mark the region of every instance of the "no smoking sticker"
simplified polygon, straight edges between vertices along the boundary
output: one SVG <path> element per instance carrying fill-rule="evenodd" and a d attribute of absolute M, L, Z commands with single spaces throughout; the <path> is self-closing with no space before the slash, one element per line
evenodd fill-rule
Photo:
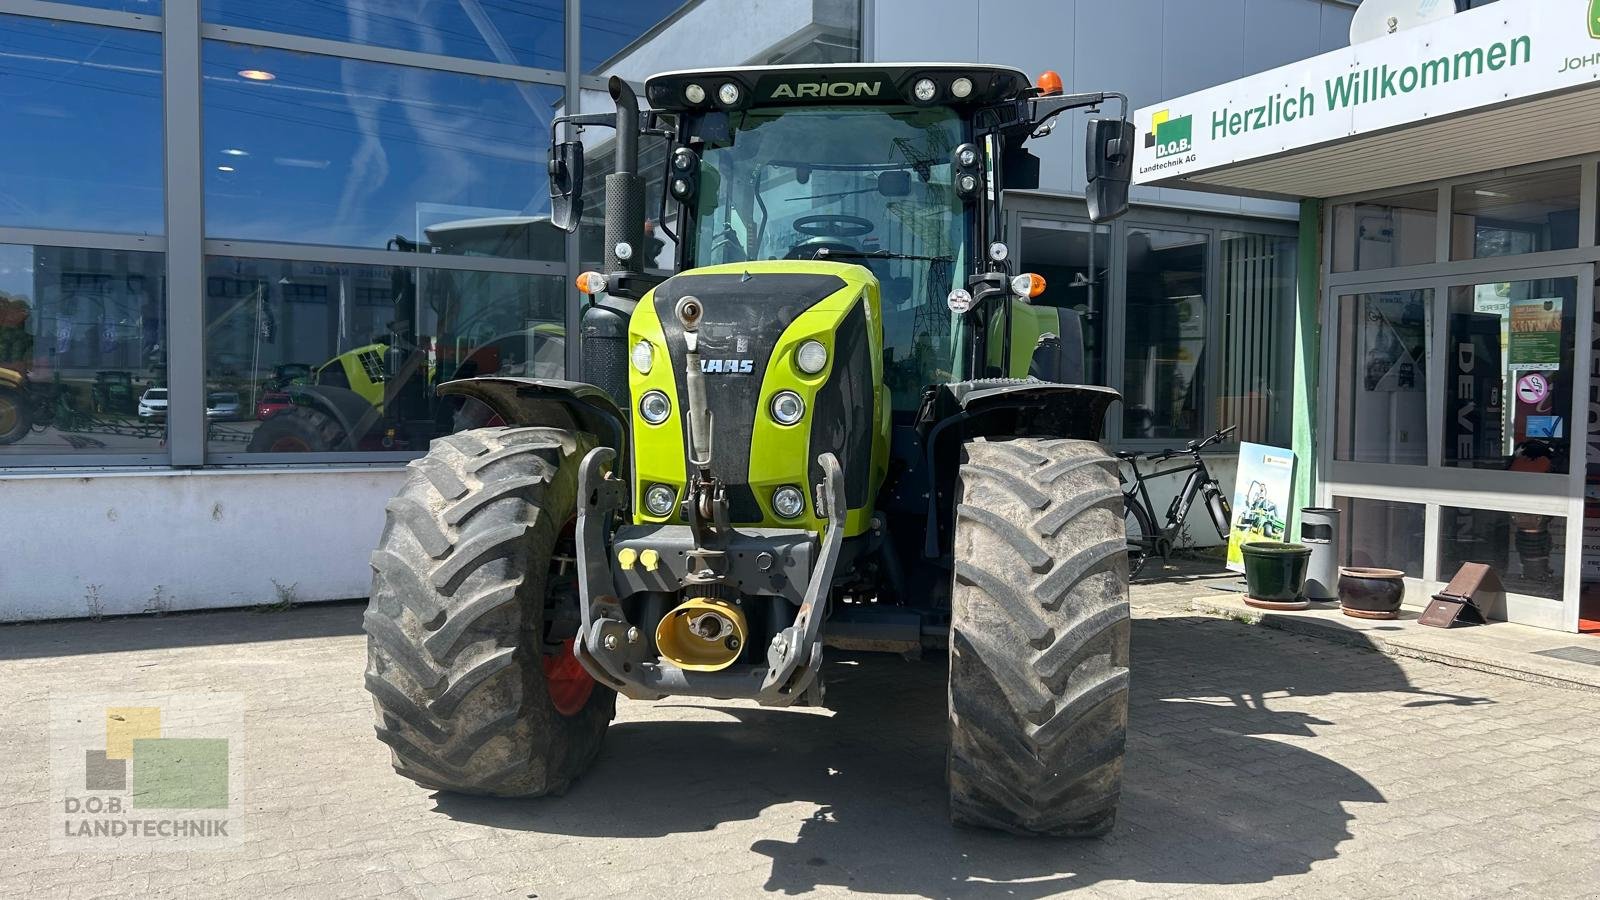
<path fill-rule="evenodd" d="M 1551 388 L 1550 380 L 1541 374 L 1533 373 L 1520 377 L 1517 384 L 1517 397 L 1522 403 L 1530 405 L 1537 405 L 1549 396 Z"/>

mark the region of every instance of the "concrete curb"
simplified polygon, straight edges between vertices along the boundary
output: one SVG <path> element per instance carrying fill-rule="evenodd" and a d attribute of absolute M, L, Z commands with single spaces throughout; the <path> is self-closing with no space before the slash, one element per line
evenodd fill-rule
<path fill-rule="evenodd" d="M 1271 612 L 1250 607 L 1235 596 L 1198 597 L 1190 602 L 1191 611 L 1224 617 L 1342 644 L 1372 650 L 1389 656 L 1417 659 L 1548 686 L 1591 693 L 1600 693 L 1600 667 L 1568 662 L 1519 651 L 1496 651 L 1493 647 L 1473 648 L 1439 645 L 1435 635 L 1378 632 L 1318 618 L 1316 614 Z"/>

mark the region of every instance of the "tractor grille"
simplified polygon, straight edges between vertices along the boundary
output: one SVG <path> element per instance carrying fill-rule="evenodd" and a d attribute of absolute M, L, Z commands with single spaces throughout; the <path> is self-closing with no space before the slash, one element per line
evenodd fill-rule
<path fill-rule="evenodd" d="M 764 517 L 748 482 L 750 442 L 757 415 L 763 414 L 762 382 L 778 339 L 797 316 L 847 285 L 835 275 L 784 273 L 675 275 L 655 290 L 654 300 L 670 355 L 679 398 L 688 398 L 683 362 L 687 347 L 673 311 L 681 297 L 692 295 L 701 301 L 704 311 L 699 331 L 699 349 L 704 368 L 714 433 L 712 467 L 727 486 L 731 519 L 736 523 L 759 523 Z M 849 412 L 864 419 L 863 428 L 870 428 L 870 392 L 866 409 Z M 683 419 L 685 432 L 682 439 L 687 454 L 687 419 Z M 820 420 L 821 408 L 810 413 L 814 423 Z M 797 461 L 797 475 L 811 468 Z M 816 431 L 811 445 L 819 448 Z"/>

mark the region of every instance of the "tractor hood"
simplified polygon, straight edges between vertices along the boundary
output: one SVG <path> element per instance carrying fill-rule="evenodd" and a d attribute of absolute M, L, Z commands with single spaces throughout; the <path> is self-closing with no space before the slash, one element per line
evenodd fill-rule
<path fill-rule="evenodd" d="M 630 394 L 637 407 L 650 392 L 664 393 L 670 401 L 669 417 L 654 426 L 633 410 L 637 500 L 652 484 L 666 484 L 681 492 L 687 474 L 686 341 L 673 309 L 686 295 L 698 298 L 704 310 L 698 333 L 699 354 L 713 421 L 712 470 L 726 485 L 733 524 L 822 529 L 826 519 L 815 514 L 815 488 L 823 480 L 815 458 L 826 451 L 837 455 L 843 467 L 852 528 L 865 526 L 866 514 L 887 460 L 887 399 L 882 388 L 882 327 L 877 279 L 864 267 L 832 262 L 770 261 L 708 267 L 673 276 L 645 297 L 630 320 L 630 346 L 650 345 L 649 372 L 641 372 L 637 351 L 630 372 Z M 772 510 L 771 493 L 786 484 L 801 488 L 807 498 L 806 510 L 797 518 L 781 519 Z M 772 415 L 773 398 L 786 390 L 800 396 L 805 413 L 796 424 L 783 425 Z M 827 364 L 816 374 L 802 371 L 795 356 L 800 346 L 814 340 L 827 348 Z M 678 521 L 677 514 L 653 518 L 640 503 L 640 523 Z"/>

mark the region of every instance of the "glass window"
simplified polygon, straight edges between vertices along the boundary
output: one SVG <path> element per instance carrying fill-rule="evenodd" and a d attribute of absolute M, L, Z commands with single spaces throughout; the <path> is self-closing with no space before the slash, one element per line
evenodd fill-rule
<path fill-rule="evenodd" d="M 1340 540 L 1343 552 L 1341 565 L 1397 569 L 1414 578 L 1423 578 L 1423 551 L 1425 540 L 1425 507 L 1421 504 L 1406 503 L 1378 500 L 1334 497 L 1334 506 L 1342 511 Z"/>
<path fill-rule="evenodd" d="M 1427 366 L 1432 337 L 1432 290 L 1414 290 L 1342 296 L 1338 308 L 1337 390 L 1335 459 L 1359 462 L 1422 465 L 1428 461 Z"/>
<path fill-rule="evenodd" d="M 563 257 L 564 235 L 549 225 L 545 151 L 551 119 L 561 99 L 561 89 L 404 67 L 208 42 L 205 49 L 206 225 L 210 237 L 377 248 L 430 249 L 441 252 L 560 261 Z"/>
<path fill-rule="evenodd" d="M 1530 472 L 1568 472 L 1577 284 L 1573 278 L 1528 281 L 1451 287 L 1443 453 L 1445 466 Z"/>
<path fill-rule="evenodd" d="M 1498 178 L 1454 186 L 1452 194 L 1452 260 L 1463 260 L 1577 248 L 1581 170 L 1573 167 Z"/>
<path fill-rule="evenodd" d="M 1337 206 L 1334 211 L 1334 247 L 1333 272 L 1363 271 L 1433 263 L 1436 259 L 1437 217 L 1438 200 L 1436 191 L 1428 191 Z"/>
<path fill-rule="evenodd" d="M 1440 580 L 1448 582 L 1465 562 L 1488 563 L 1500 577 L 1507 592 L 1557 600 L 1562 600 L 1564 584 L 1565 518 L 1552 516 L 1451 507 L 1440 507 Z"/>
<path fill-rule="evenodd" d="M 1288 447 L 1292 437 L 1293 324 L 1296 310 L 1298 241 L 1295 237 L 1229 232 L 1221 233 L 1220 293 L 1222 320 L 1217 399 L 1219 427 L 1239 426 L 1236 440 Z"/>
<path fill-rule="evenodd" d="M 1045 294 L 1036 302 L 1078 311 L 1083 326 L 1085 379 L 1092 384 L 1106 384 L 1104 336 L 1105 312 L 1109 296 L 1110 233 L 1108 227 L 1044 218 L 1024 218 L 1021 227 L 1021 269 L 1044 276 L 1047 286 Z"/>
<path fill-rule="evenodd" d="M 0 225 L 158 234 L 164 231 L 162 103 L 160 34 L 0 15 L 0 132 L 7 136 L 0 144 Z"/>
<path fill-rule="evenodd" d="M 582 67 L 588 73 L 620 74 L 638 81 L 658 72 L 685 68 L 744 65 L 841 63 L 859 61 L 860 1 L 773 4 L 762 7 L 759 15 L 747 15 L 741 4 L 728 2 L 687 3 L 682 0 L 613 0 L 584 4 L 581 15 Z M 736 32 L 730 31 L 731 17 L 738 19 Z M 721 40 L 707 41 L 707 34 L 721 35 Z"/>
<path fill-rule="evenodd" d="M 433 437 L 489 422 L 484 408 L 434 396 L 433 386 L 455 378 L 494 373 L 560 379 L 565 373 L 564 305 L 569 291 L 565 278 L 417 268 L 214 257 L 207 262 L 206 305 L 207 392 L 212 397 L 235 396 L 210 408 L 210 453 L 378 450 L 423 451 Z"/>
<path fill-rule="evenodd" d="M 210 23 L 539 68 L 560 69 L 564 63 L 564 0 L 486 0 L 387 0 L 377 3 L 343 0 L 203 0 L 203 19 Z"/>
<path fill-rule="evenodd" d="M 1204 356 L 1207 330 L 1206 284 L 1210 243 L 1208 234 L 1130 226 L 1127 237 L 1126 351 L 1123 377 L 1124 437 L 1135 439 L 1193 438 L 1202 436 L 1206 385 Z"/>
<path fill-rule="evenodd" d="M 0 244 L 0 466 L 8 455 L 162 453 L 166 412 L 165 290 L 164 257 L 158 253 Z"/>
<path fill-rule="evenodd" d="M 69 4 L 116 11 L 158 16 L 162 14 L 162 0 L 54 0 Z"/>

